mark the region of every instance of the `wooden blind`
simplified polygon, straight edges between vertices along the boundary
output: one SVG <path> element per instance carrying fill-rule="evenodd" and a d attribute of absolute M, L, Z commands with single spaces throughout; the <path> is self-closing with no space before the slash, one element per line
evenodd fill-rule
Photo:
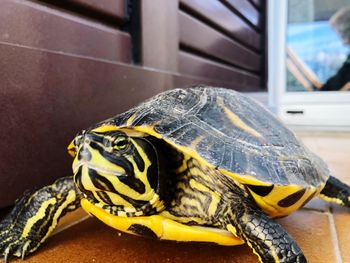
<path fill-rule="evenodd" d="M 218 79 L 224 83 L 231 83 L 229 86 L 239 90 L 249 91 L 250 90 L 260 90 L 262 86 L 264 51 L 264 46 L 262 40 L 260 17 L 259 11 L 248 1 L 235 1 L 237 0 L 219 1 L 180 0 L 179 23 L 180 34 L 179 63 L 179 72 L 181 73 L 205 77 L 211 79 Z"/>
<path fill-rule="evenodd" d="M 66 147 L 77 132 L 95 123 L 124 111 L 145 99 L 162 91 L 178 87 L 200 84 L 225 87 L 243 91 L 259 91 L 265 89 L 266 56 L 265 47 L 265 26 L 264 19 L 265 1 L 261 0 L 71 0 L 64 1 L 48 0 L 1 0 L 0 5 L 0 121 L 2 146 L 0 150 L 0 207 L 9 205 L 27 189 L 43 186 L 62 176 L 71 175 L 71 158 L 66 152 Z"/>

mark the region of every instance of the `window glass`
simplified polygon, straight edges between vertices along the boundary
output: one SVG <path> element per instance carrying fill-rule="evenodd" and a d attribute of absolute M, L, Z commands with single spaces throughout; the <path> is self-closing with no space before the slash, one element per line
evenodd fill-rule
<path fill-rule="evenodd" d="M 349 55 L 350 47 L 350 0 L 288 0 L 287 46 L 287 91 L 327 91 L 350 90 L 350 59 Z"/>

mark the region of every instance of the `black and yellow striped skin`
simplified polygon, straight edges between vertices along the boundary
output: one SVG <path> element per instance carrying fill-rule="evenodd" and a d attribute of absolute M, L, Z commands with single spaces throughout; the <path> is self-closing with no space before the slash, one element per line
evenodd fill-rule
<path fill-rule="evenodd" d="M 20 199 L 16 203 L 14 210 L 11 211 L 0 224 L 0 251 L 4 256 L 5 262 L 7 262 L 9 256 L 14 255 L 23 258 L 30 253 L 36 250 L 49 236 L 55 228 L 60 218 L 67 213 L 80 207 L 80 193 L 76 188 L 72 177 L 64 177 L 59 179 L 51 185 L 42 188 L 32 193 L 28 192 Z"/>
<path fill-rule="evenodd" d="M 109 221 L 109 215 L 126 216 L 136 215 L 141 216 L 161 215 L 165 218 L 187 225 L 207 225 L 229 231 L 250 245 L 263 262 L 290 262 L 271 245 L 267 245 L 262 241 L 262 249 L 257 243 L 252 244 L 251 239 L 256 240 L 253 229 L 250 233 L 253 237 L 245 236 L 244 231 L 236 228 L 235 215 L 229 212 L 235 205 L 226 206 L 222 204 L 225 196 L 234 190 L 227 188 L 225 194 L 218 194 L 217 190 L 222 188 L 219 184 L 220 180 L 213 179 L 218 175 L 239 190 L 239 197 L 241 203 L 249 199 L 263 211 L 272 217 L 286 216 L 302 206 L 321 191 L 329 176 L 326 165 L 301 145 L 290 131 L 283 126 L 261 106 L 237 93 L 221 89 L 200 88 L 202 89 L 175 90 L 163 93 L 121 115 L 98 124 L 88 131 L 92 133 L 122 132 L 129 136 L 133 146 L 137 141 L 133 137 L 147 137 L 164 142 L 182 155 L 186 165 L 181 165 L 175 172 L 171 171 L 172 177 L 176 178 L 175 183 L 170 180 L 170 189 L 177 189 L 166 197 L 154 189 L 156 200 L 162 203 L 155 208 L 142 212 L 133 205 L 116 212 L 109 209 L 101 198 L 87 200 L 108 213 L 99 217 L 102 221 Z M 300 262 L 304 262 L 302 253 L 296 244 L 280 226 L 274 228 L 281 230 L 276 234 L 281 236 L 281 240 L 287 240 L 297 253 L 296 257 L 300 257 Z M 149 218 L 141 224 L 148 234 L 158 232 L 149 227 Z M 186 177 L 195 175 L 199 166 L 203 168 L 195 179 Z M 125 226 L 111 223 L 115 228 L 125 231 Z M 230 223 L 217 219 L 221 216 L 229 219 Z M 215 184 L 210 189 L 208 183 L 214 180 Z M 128 209 L 134 209 L 133 214 L 127 214 Z M 248 220 L 237 224 L 249 224 Z M 196 163 L 191 168 L 188 162 Z M 90 209 L 89 213 L 94 214 L 94 209 Z M 177 236 L 171 239 L 182 240 Z M 148 156 L 145 151 L 141 156 Z M 200 184 L 203 179 L 207 184 Z M 256 232 L 257 237 L 262 233 Z"/>
<path fill-rule="evenodd" d="M 260 210 L 256 208 L 254 200 L 243 185 L 222 173 L 219 169 L 211 168 L 183 152 L 178 152 L 158 139 L 152 137 L 147 134 L 110 126 L 101 126 L 85 133 L 83 142 L 76 146 L 77 152 L 73 167 L 76 172 L 74 177 L 78 187 L 83 192 L 85 197 L 82 201 L 82 205 L 85 210 L 107 224 L 121 231 L 144 236 L 163 239 L 181 241 L 190 241 L 213 242 L 223 245 L 236 245 L 245 242 L 250 245 L 263 262 L 278 262 L 285 257 L 290 262 L 296 262 L 304 258 L 300 249 L 289 235 L 278 224 L 271 220 Z M 164 173 L 156 173 L 162 178 L 153 176 L 151 180 L 159 181 L 158 185 L 154 183 L 149 185 L 152 193 L 162 205 L 155 207 L 151 203 L 152 197 L 142 198 L 145 191 L 133 196 L 125 196 L 122 190 L 126 185 L 118 178 L 131 177 L 127 184 L 128 188 L 133 188 L 132 183 L 147 184 L 150 177 L 142 174 L 149 172 L 146 165 L 140 165 L 139 155 L 145 159 L 157 164 L 157 170 L 162 171 L 161 164 L 168 156 L 172 160 L 176 160 L 173 166 L 167 165 L 169 169 Z M 118 163 L 112 158 L 106 156 L 114 151 L 114 155 L 118 156 L 119 150 L 106 149 L 102 144 L 98 146 L 94 142 L 103 140 L 97 137 L 107 133 L 111 141 L 119 141 L 118 137 L 128 138 L 129 146 L 122 150 L 122 158 L 118 158 Z M 101 158 L 93 155 L 103 156 L 114 164 L 103 165 L 109 168 L 102 171 L 98 166 L 102 163 L 97 161 Z M 126 157 L 137 172 L 131 172 L 126 162 L 120 161 Z M 156 186 L 164 187 L 169 186 L 166 192 L 161 192 Z M 101 190 L 108 196 L 103 198 L 98 194 Z M 265 238 L 274 240 L 271 244 L 265 243 Z M 167 156 L 160 158 L 160 151 Z M 105 150 L 95 151 L 100 146 Z M 101 177 L 105 179 L 104 183 L 100 183 Z M 142 177 L 147 181 L 138 182 Z M 104 146 L 112 143 L 104 141 Z M 158 146 L 152 149 L 149 144 Z M 252 225 L 256 220 L 257 226 Z M 284 248 L 278 247 L 283 243 Z M 249 232 L 245 230 L 251 228 Z M 263 222 L 262 226 L 258 225 Z"/>
<path fill-rule="evenodd" d="M 24 197 L 16 204 L 14 209 L 0 224 L 0 251 L 7 259 L 9 255 L 24 256 L 32 252 L 50 235 L 60 217 L 82 205 L 87 212 L 114 228 L 128 233 L 167 240 L 211 242 L 223 245 L 248 244 L 262 262 L 307 262 L 302 252 L 296 243 L 281 226 L 271 218 L 285 216 L 300 208 L 317 194 L 328 201 L 350 207 L 350 187 L 331 176 L 324 162 L 305 148 L 292 133 L 259 104 L 236 92 L 218 88 L 202 87 L 198 88 L 178 89 L 162 93 L 124 113 L 100 123 L 79 133 L 67 149 L 73 157 L 73 177 L 65 177 L 52 184 Z"/>
<path fill-rule="evenodd" d="M 163 93 L 124 113 L 96 125 L 94 129 L 127 129 L 143 133 L 164 141 L 179 151 L 188 155 L 209 167 L 218 169 L 222 173 L 242 184 L 264 211 L 272 217 L 282 217 L 288 215 L 301 207 L 320 193 L 330 175 L 329 170 L 322 160 L 309 151 L 295 138 L 294 134 L 282 125 L 271 113 L 255 102 L 239 93 L 225 89 L 203 88 L 173 90 Z"/>
<path fill-rule="evenodd" d="M 118 216 L 140 216 L 146 214 L 154 214 L 164 209 L 164 202 L 159 198 L 160 184 L 159 179 L 164 178 L 159 174 L 160 170 L 157 164 L 157 151 L 154 150 L 154 146 L 144 137 L 132 137 L 119 130 L 111 130 L 102 132 L 97 129 L 82 134 L 83 141 L 77 145 L 77 154 L 73 162 L 74 180 L 77 186 L 84 195 L 88 197 L 90 201 L 111 213 Z M 120 149 L 120 143 L 125 143 L 124 148 Z"/>

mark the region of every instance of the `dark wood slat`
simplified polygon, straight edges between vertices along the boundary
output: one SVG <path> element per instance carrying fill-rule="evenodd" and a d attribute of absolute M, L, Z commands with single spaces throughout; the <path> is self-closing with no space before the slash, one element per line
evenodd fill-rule
<path fill-rule="evenodd" d="M 254 90 L 260 89 L 260 78 L 257 76 L 246 72 L 242 70 L 240 70 L 217 63 L 211 61 L 188 53 L 181 51 L 179 53 L 179 72 L 186 75 L 200 76 L 208 79 L 219 80 L 227 82 L 233 82 L 237 83 L 241 86 L 241 90 L 249 91 Z"/>
<path fill-rule="evenodd" d="M 258 28 L 260 28 L 261 27 L 260 22 L 260 15 L 257 9 L 247 0 L 223 0 L 223 2 L 224 2 L 236 10 L 243 16 L 251 23 Z"/>
<path fill-rule="evenodd" d="M 260 71 L 261 65 L 261 56 L 255 53 L 208 26 L 190 16 L 185 13 L 180 11 L 179 14 L 179 21 L 180 43 L 191 48 L 228 62 L 253 71 Z"/>
<path fill-rule="evenodd" d="M 14 1 L 4 0 L 0 2 L 0 29 L 1 35 L 0 42 L 21 45 L 62 52 L 88 56 L 127 63 L 131 63 L 131 40 L 130 35 L 121 31 L 68 14 L 33 2 L 25 1 Z"/>
<path fill-rule="evenodd" d="M 69 0 L 66 2 L 73 3 L 79 5 L 107 15 L 112 16 L 122 21 L 126 21 L 127 20 L 126 7 L 126 0 Z"/>
<path fill-rule="evenodd" d="M 177 71 L 178 34 L 178 0 L 165 1 L 163 0 L 153 0 L 149 1 L 141 1 L 141 61 L 144 66 L 171 71 Z"/>
<path fill-rule="evenodd" d="M 181 0 L 180 2 L 187 8 L 191 10 L 191 12 L 195 13 L 216 26 L 222 30 L 227 34 L 245 44 L 257 50 L 261 50 L 260 36 L 252 27 L 231 11 L 219 1 L 213 1 L 191 0 Z"/>
<path fill-rule="evenodd" d="M 0 43 L 0 52 L 1 56 L 0 65 L 0 105 L 2 105 L 0 113 L 0 137 L 2 142 L 0 150 L 0 207 L 8 206 L 27 189 L 31 189 L 53 182 L 54 179 L 62 176 L 71 175 L 71 164 L 72 160 L 66 151 L 66 147 L 77 132 L 96 123 L 126 110 L 149 97 L 165 90 L 186 85 L 204 84 L 234 88 L 248 87 L 224 77 L 227 80 L 177 74 L 134 66 L 126 64 L 70 55 Z"/>
<path fill-rule="evenodd" d="M 174 76 L 174 87 L 188 87 L 202 85 L 207 85 L 213 87 L 222 87 L 230 89 L 234 89 L 234 90 L 246 92 L 247 91 L 262 91 L 257 89 L 253 90 L 254 89 L 247 90 L 238 83 L 234 82 L 230 82 L 221 80 L 217 80 L 209 79 L 203 77 L 191 76 L 184 74 L 180 74 L 182 75 Z"/>
<path fill-rule="evenodd" d="M 1 107 L 0 116 L 0 136 L 1 140 L 0 157 L 0 207 L 4 207 L 10 204 L 27 189 L 32 189 L 52 182 L 56 178 L 63 176 L 71 175 L 71 164 L 72 160 L 66 151 L 66 147 L 78 131 L 100 121 L 124 111 L 143 100 L 164 90 L 165 87 L 172 87 L 172 75 L 126 65 L 128 64 L 99 61 L 87 58 L 48 52 L 4 44 L 0 44 L 0 52 L 1 56 L 0 65 L 0 103 Z"/>
<path fill-rule="evenodd" d="M 253 3 L 256 7 L 260 9 L 265 0 L 247 0 Z"/>

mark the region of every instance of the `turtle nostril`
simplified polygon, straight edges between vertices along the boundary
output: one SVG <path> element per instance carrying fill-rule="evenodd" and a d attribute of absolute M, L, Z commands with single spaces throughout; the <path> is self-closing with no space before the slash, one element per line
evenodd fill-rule
<path fill-rule="evenodd" d="M 79 151 L 78 158 L 78 160 L 86 161 L 90 161 L 92 156 L 90 151 L 85 147 L 81 147 L 83 148 Z"/>

